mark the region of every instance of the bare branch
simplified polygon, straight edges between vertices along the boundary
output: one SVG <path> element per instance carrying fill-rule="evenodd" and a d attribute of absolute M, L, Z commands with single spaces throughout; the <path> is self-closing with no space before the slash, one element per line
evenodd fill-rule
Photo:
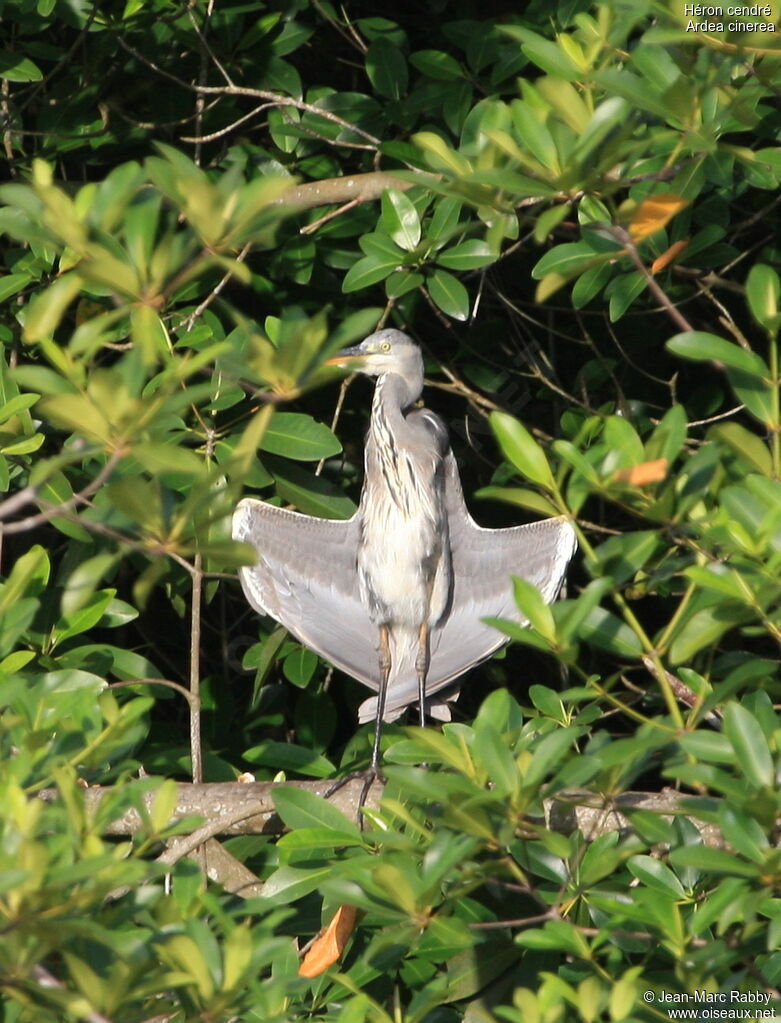
<path fill-rule="evenodd" d="M 197 784 L 180 783 L 173 820 L 193 815 L 215 822 L 221 820 L 222 834 L 280 834 L 286 829 L 274 809 L 273 794 L 280 785 L 303 789 L 321 797 L 327 797 L 331 804 L 353 819 L 359 815 L 358 804 L 365 782 L 361 777 L 350 779 L 334 791 L 334 780 L 275 782 L 224 782 Z M 527 820 L 528 827 L 543 826 L 563 834 L 571 834 L 577 829 L 593 838 L 618 830 L 631 828 L 630 812 L 640 810 L 655 812 L 667 817 L 692 814 L 685 797 L 669 788 L 659 793 L 629 792 L 609 797 L 580 790 L 566 791 L 544 801 L 544 817 Z M 131 809 L 107 826 L 106 835 L 130 835 L 142 830 L 143 822 L 138 812 Z M 694 819 L 704 843 L 712 847 L 725 847 L 725 842 L 717 827 Z M 82 791 L 88 810 L 94 814 L 102 800 L 113 793 L 112 787 L 91 787 Z M 370 809 L 378 809 L 384 788 L 378 779 L 370 787 L 365 805 Z M 57 789 L 46 789 L 38 793 L 39 798 L 54 802 L 59 796 Z M 155 798 L 154 791 L 143 795 L 144 804 L 151 808 Z M 209 837 L 219 833 L 209 826 Z"/>
<path fill-rule="evenodd" d="M 335 114 L 316 105 L 271 91 L 233 85 L 217 86 L 208 86 L 190 83 L 159 66 L 119 36 L 118 40 L 123 49 L 156 73 L 185 89 L 204 95 L 221 95 L 244 96 L 269 102 L 278 107 L 290 107 L 313 114 L 359 136 L 372 144 L 372 149 L 380 146 L 381 140 L 358 126 Z M 335 140 L 333 144 L 340 145 L 339 141 Z"/>
<path fill-rule="evenodd" d="M 48 507 L 38 514 L 16 522 L 6 524 L 3 528 L 5 535 L 11 535 L 32 529 L 49 521 L 53 518 L 70 511 L 78 505 L 86 502 L 108 479 L 117 465 L 128 453 L 127 449 L 119 448 L 113 452 L 96 477 L 84 488 L 66 501 Z M 0 520 L 5 519 L 15 511 L 36 500 L 40 485 L 29 485 L 0 505 Z"/>

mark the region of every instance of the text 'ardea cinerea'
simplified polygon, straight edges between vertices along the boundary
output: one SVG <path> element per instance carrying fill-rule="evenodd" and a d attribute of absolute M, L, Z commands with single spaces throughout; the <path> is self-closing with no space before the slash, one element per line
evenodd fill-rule
<path fill-rule="evenodd" d="M 458 471 L 443 422 L 430 410 L 412 408 L 423 390 L 423 362 L 420 349 L 406 334 L 394 329 L 382 329 L 328 361 L 377 378 L 365 451 L 365 477 L 357 513 L 347 521 L 322 520 L 250 498 L 242 499 L 233 515 L 233 537 L 250 544 L 258 555 L 256 564 L 238 571 L 244 592 L 252 608 L 279 621 L 302 643 L 377 693 L 359 707 L 359 720 L 377 719 L 371 767 L 378 769 L 381 721 L 394 719 L 417 699 L 422 725 L 426 713 L 448 720 L 447 706 L 431 698 L 509 641 L 506 636 L 480 619 L 491 617 L 519 619 L 510 576 L 517 576 L 537 585 L 547 603 L 555 599 L 576 546 L 575 531 L 564 516 L 504 529 L 483 529 L 474 522 L 465 505 Z"/>

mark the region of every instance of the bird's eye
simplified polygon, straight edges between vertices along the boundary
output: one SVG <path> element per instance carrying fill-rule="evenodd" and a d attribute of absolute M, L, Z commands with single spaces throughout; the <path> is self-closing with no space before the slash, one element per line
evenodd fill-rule
<path fill-rule="evenodd" d="M 385 342 L 380 345 L 382 352 L 386 352 L 390 351 L 391 346 L 389 342 Z"/>

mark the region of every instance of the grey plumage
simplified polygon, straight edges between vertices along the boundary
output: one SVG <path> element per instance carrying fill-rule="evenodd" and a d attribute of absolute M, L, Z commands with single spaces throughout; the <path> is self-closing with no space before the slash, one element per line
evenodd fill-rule
<path fill-rule="evenodd" d="M 555 599 L 576 546 L 574 530 L 564 517 L 498 530 L 481 529 L 472 519 L 465 505 L 457 467 L 442 422 L 429 409 L 411 409 L 423 387 L 423 364 L 419 348 L 399 330 L 381 330 L 333 360 L 378 377 L 365 449 L 366 472 L 358 512 L 348 521 L 321 520 L 247 497 L 239 503 L 233 518 L 233 537 L 251 544 L 257 554 L 257 564 L 240 569 L 241 584 L 251 606 L 281 622 L 298 640 L 379 694 L 360 705 L 360 721 L 370 720 L 381 709 L 383 719 L 392 720 L 425 691 L 426 710 L 435 717 L 450 717 L 445 705 L 434 697 L 508 641 L 503 634 L 480 620 L 489 616 L 521 620 L 513 598 L 511 575 L 519 576 L 539 587 L 547 603 Z"/>

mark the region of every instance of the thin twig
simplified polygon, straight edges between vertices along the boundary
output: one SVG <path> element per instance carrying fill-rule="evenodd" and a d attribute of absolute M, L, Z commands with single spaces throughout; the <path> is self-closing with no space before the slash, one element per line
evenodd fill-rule
<path fill-rule="evenodd" d="M 662 307 L 681 330 L 687 332 L 694 331 L 693 327 L 672 302 L 645 265 L 630 234 L 623 228 L 614 224 L 609 231 L 625 248 L 627 254 L 638 271 L 645 280 L 649 290 L 655 296 Z"/>
<path fill-rule="evenodd" d="M 180 136 L 180 141 L 188 143 L 194 143 L 198 145 L 209 142 L 215 141 L 229 134 L 238 127 L 268 109 L 276 105 L 272 103 L 266 102 L 255 108 L 248 113 L 238 118 L 226 127 L 215 131 L 207 135 L 200 134 L 196 136 Z"/>
<path fill-rule="evenodd" d="M 227 284 L 234 276 L 233 271 L 228 271 L 202 302 L 192 311 L 184 322 L 184 330 L 189 333 L 192 329 L 195 322 L 212 303 L 218 296 Z M 246 259 L 251 247 L 252 242 L 247 242 L 235 258 L 235 262 L 241 263 Z"/>
<path fill-rule="evenodd" d="M 200 722 L 200 651 L 201 629 L 202 587 L 203 580 L 202 563 L 202 556 L 199 552 L 194 558 L 193 570 L 191 574 L 192 582 L 190 640 L 189 686 L 192 697 L 190 704 L 190 732 L 192 779 L 195 784 L 203 782 L 203 765 Z"/>
<path fill-rule="evenodd" d="M 302 227 L 299 233 L 303 235 L 311 234 L 324 224 L 347 212 L 357 206 L 362 200 L 355 198 L 341 206 L 325 214 L 313 222 Z"/>
<path fill-rule="evenodd" d="M 109 683 L 108 689 L 142 685 L 158 685 L 173 689 L 185 698 L 192 709 L 194 698 L 190 690 L 178 683 L 168 679 L 149 677 L 135 679 L 123 680 Z"/>
<path fill-rule="evenodd" d="M 127 448 L 119 448 L 114 451 L 98 474 L 87 486 L 67 500 L 58 504 L 49 506 L 38 514 L 16 522 L 4 524 L 5 535 L 11 535 L 32 529 L 49 521 L 53 518 L 68 512 L 79 504 L 87 503 L 87 499 L 95 493 L 110 476 L 117 465 L 128 453 Z M 38 485 L 30 485 L 0 505 L 0 519 L 4 519 L 18 508 L 35 500 L 39 489 Z"/>
<path fill-rule="evenodd" d="M 316 115 L 360 136 L 375 147 L 379 147 L 381 140 L 358 126 L 327 110 L 301 100 L 269 91 L 234 85 L 218 86 L 207 86 L 190 83 L 159 66 L 119 36 L 118 41 L 123 49 L 156 73 L 190 91 L 207 95 L 220 95 L 243 96 L 268 101 L 279 107 L 289 106 Z M 332 144 L 342 144 L 335 140 Z"/>
<path fill-rule="evenodd" d="M 341 383 L 338 397 L 330 427 L 331 431 L 335 432 L 349 385 L 355 377 L 354 374 L 345 378 Z M 326 459 L 322 458 L 319 462 L 315 470 L 315 475 L 319 476 L 322 472 Z"/>

